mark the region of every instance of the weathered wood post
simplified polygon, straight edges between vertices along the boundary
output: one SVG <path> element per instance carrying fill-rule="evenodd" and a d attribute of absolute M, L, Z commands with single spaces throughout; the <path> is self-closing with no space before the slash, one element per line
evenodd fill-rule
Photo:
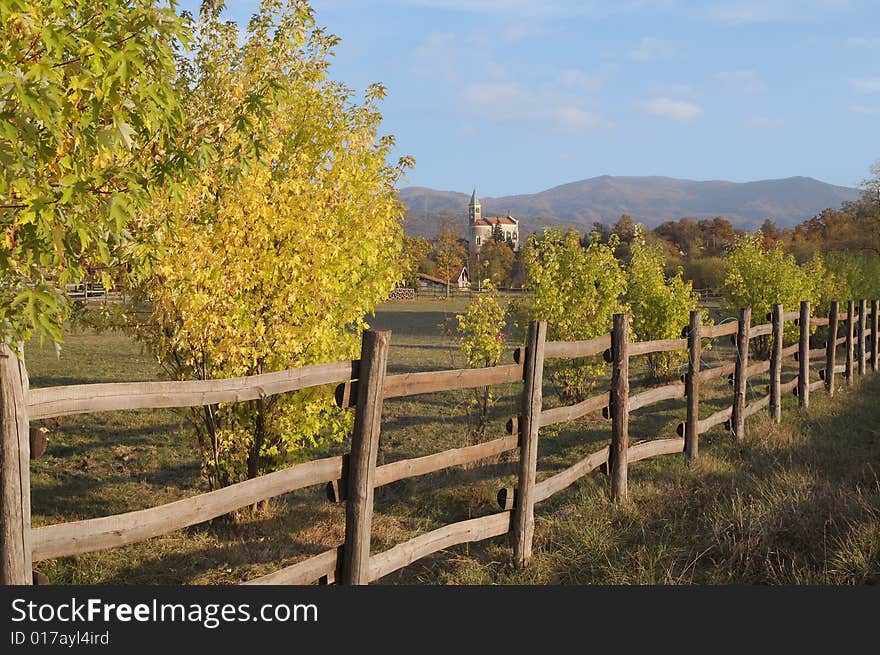
<path fill-rule="evenodd" d="M 685 442 L 685 461 L 689 464 L 696 460 L 698 456 L 698 442 L 699 432 L 698 428 L 699 414 L 699 375 L 701 367 L 701 310 L 692 310 L 690 314 L 690 321 L 687 329 L 688 349 L 688 367 L 686 379 L 686 418 L 684 434 Z"/>
<path fill-rule="evenodd" d="M 810 314 L 811 310 L 809 301 L 801 301 L 800 305 L 799 324 L 799 338 L 798 361 L 799 367 L 797 391 L 799 408 L 809 408 L 810 376 L 810 342 L 809 338 L 810 334 Z"/>
<path fill-rule="evenodd" d="M 867 301 L 863 299 L 859 301 L 859 307 L 857 351 L 858 372 L 859 376 L 864 376 L 866 369 L 866 353 L 865 349 L 866 341 L 866 318 Z"/>
<path fill-rule="evenodd" d="M 855 313 L 855 304 L 854 300 L 848 300 L 848 307 L 846 329 L 846 339 L 845 346 L 846 350 L 845 369 L 845 375 L 847 386 L 853 386 L 854 382 L 854 345 Z"/>
<path fill-rule="evenodd" d="M 26 401 L 28 390 L 28 377 L 24 363 L 7 344 L 0 343 L 0 435 L 0 527 L 0 582 L 4 585 L 31 585 L 33 580 L 32 567 L 30 485 L 30 434 Z"/>
<path fill-rule="evenodd" d="M 829 314 L 828 335 L 826 345 L 826 361 L 825 376 L 824 380 L 826 389 L 830 397 L 834 397 L 834 381 L 836 362 L 836 356 L 839 322 L 839 302 L 835 300 L 831 302 Z"/>
<path fill-rule="evenodd" d="M 374 480 L 380 433 L 383 402 L 383 391 L 391 331 L 367 331 L 363 332 L 361 356 L 359 367 L 354 427 L 347 476 L 346 515 L 341 584 L 356 585 L 368 584 L 370 577 L 370 553 L 371 525 L 374 501 Z"/>
<path fill-rule="evenodd" d="M 618 502 L 625 501 L 627 497 L 629 395 L 629 313 L 614 314 L 611 344 L 612 370 L 610 397 L 610 406 L 612 418 L 612 438 L 609 454 L 609 470 L 611 478 L 611 493 L 613 501 Z"/>
<path fill-rule="evenodd" d="M 880 316 L 878 316 L 878 310 L 880 310 L 880 301 L 874 299 L 871 303 L 872 310 L 871 313 L 872 317 L 871 340 L 871 364 L 873 372 L 878 372 L 878 365 L 880 365 L 878 358 L 880 347 L 880 334 L 877 333 L 880 328 Z"/>
<path fill-rule="evenodd" d="M 770 371 L 770 398 L 769 407 L 772 420 L 778 424 L 781 420 L 781 395 L 780 391 L 781 381 L 782 359 L 783 327 L 783 304 L 774 304 L 771 312 L 772 336 Z"/>
<path fill-rule="evenodd" d="M 741 308 L 736 339 L 736 357 L 734 379 L 734 393 L 730 426 L 736 440 L 742 440 L 745 436 L 744 426 L 745 422 L 744 410 L 745 406 L 748 359 L 749 339 L 751 316 L 751 307 Z"/>
<path fill-rule="evenodd" d="M 534 491 L 536 475 L 540 419 L 542 404 L 542 389 L 544 354 L 547 325 L 546 321 L 532 321 L 529 326 L 528 340 L 526 344 L 523 374 L 524 384 L 522 400 L 522 415 L 520 431 L 520 454 L 518 474 L 518 484 L 515 497 L 515 505 L 512 519 L 513 553 L 515 565 L 519 568 L 525 568 L 531 561 L 534 531 Z"/>

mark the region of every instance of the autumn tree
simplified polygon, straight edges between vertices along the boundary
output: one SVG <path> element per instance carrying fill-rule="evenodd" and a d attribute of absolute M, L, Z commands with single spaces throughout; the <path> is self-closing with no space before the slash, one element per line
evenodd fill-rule
<path fill-rule="evenodd" d="M 680 337 L 682 327 L 688 324 L 690 312 L 697 307 L 698 296 L 693 292 L 691 283 L 684 280 L 681 271 L 667 277 L 664 272 L 664 254 L 659 246 L 647 243 L 642 230 L 637 227 L 631 246 L 631 260 L 627 269 L 627 285 L 626 300 L 633 314 L 632 327 L 635 338 L 642 341 L 661 339 L 675 339 Z M 647 355 L 650 378 L 655 381 L 664 381 L 677 377 L 678 371 L 685 359 L 686 352 L 655 352 Z"/>
<path fill-rule="evenodd" d="M 428 255 L 432 249 L 430 242 L 426 238 L 404 235 L 403 239 L 402 254 L 402 259 L 403 279 L 404 283 L 411 287 L 417 287 L 419 280 L 419 273 L 423 271 Z"/>
<path fill-rule="evenodd" d="M 500 362 L 505 341 L 506 309 L 502 305 L 495 286 L 490 282 L 484 288 L 484 292 L 473 297 L 464 312 L 457 314 L 458 332 L 461 350 L 469 367 L 476 368 L 495 366 Z M 474 388 L 473 406 L 475 419 L 469 433 L 469 444 L 478 443 L 484 436 L 490 407 L 494 399 L 490 386 Z"/>
<path fill-rule="evenodd" d="M 506 286 L 509 282 L 515 259 L 515 254 L 506 242 L 502 241 L 489 240 L 483 245 L 475 258 L 477 266 L 471 273 L 475 277 L 479 275 L 479 281 L 488 280 L 496 287 Z"/>
<path fill-rule="evenodd" d="M 524 249 L 522 257 L 527 275 L 526 289 L 532 293 L 528 303 L 516 309 L 521 330 L 527 320 L 548 320 L 548 339 L 572 341 L 595 338 L 610 330 L 613 314 L 624 310 L 623 296 L 627 285 L 626 274 L 613 254 L 618 240 L 612 235 L 609 245 L 601 243 L 599 234 L 595 232 L 586 247 L 582 247 L 578 233 L 572 230 L 565 232 L 555 229 L 546 229 L 542 235 L 531 235 Z M 605 369 L 599 358 L 582 358 L 554 366 L 551 375 L 564 402 L 573 402 L 583 400 L 593 385 L 591 378 Z"/>
<path fill-rule="evenodd" d="M 0 5 L 0 216 L 5 242 L 0 254 L 0 324 L 7 343 L 28 339 L 33 333 L 60 342 L 62 325 L 70 310 L 64 285 L 82 282 L 87 265 L 100 269 L 106 286 L 122 275 L 137 275 L 150 269 L 155 248 L 154 237 L 167 227 L 166 215 L 140 213 L 158 191 L 175 190 L 187 165 L 186 152 L 177 149 L 174 139 L 184 125 L 183 111 L 174 90 L 175 50 L 189 41 L 188 31 L 172 8 L 152 0 L 86 0 L 51 1 L 3 0 Z"/>
<path fill-rule="evenodd" d="M 451 280 L 461 269 L 465 263 L 467 254 L 461 242 L 461 238 L 457 222 L 445 219 L 441 224 L 440 232 L 435 247 L 435 259 L 439 276 L 446 282 L 447 290 L 446 298 L 450 295 Z"/>
<path fill-rule="evenodd" d="M 360 103 L 349 88 L 328 78 L 328 63 L 338 39 L 317 26 L 307 3 L 264 0 L 244 31 L 221 19 L 222 2 L 204 2 L 196 27 L 194 55 L 179 60 L 179 89 L 189 123 L 181 138 L 197 135 L 204 143 L 194 184 L 152 205 L 154 215 L 173 214 L 178 229 L 161 235 L 163 252 L 152 277 L 140 288 L 153 310 L 138 333 L 174 379 L 204 379 L 245 376 L 358 357 L 359 332 L 365 327 L 364 318 L 401 278 L 402 206 L 394 198 L 394 187 L 408 159 L 393 167 L 386 162 L 394 141 L 377 133 L 381 117 L 377 105 L 385 93 L 380 85 L 371 86 Z M 351 416 L 334 406 L 331 389 L 318 388 L 241 403 L 207 406 L 196 412 L 203 455 L 203 471 L 213 489 L 253 477 L 296 460 L 305 448 L 343 438 Z"/>

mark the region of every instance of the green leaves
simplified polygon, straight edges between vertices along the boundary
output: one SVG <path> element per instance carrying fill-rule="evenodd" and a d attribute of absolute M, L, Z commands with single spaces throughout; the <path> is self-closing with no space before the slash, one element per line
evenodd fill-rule
<path fill-rule="evenodd" d="M 114 268 L 118 278 L 127 273 L 126 252 L 137 239 L 151 239 L 152 230 L 136 232 L 130 228 L 156 188 L 152 172 L 161 167 L 177 181 L 186 174 L 181 159 L 168 142 L 181 126 L 182 115 L 173 95 L 174 50 L 189 39 L 173 9 L 151 0 L 50 0 L 38 3 L 21 0 L 2 0 L 0 14 L 0 220 L 7 237 L 5 256 L 0 260 L 4 299 L 0 303 L 0 320 L 6 340 L 26 339 L 34 332 L 54 340 L 60 339 L 60 328 L 67 311 L 67 300 L 55 290 L 61 280 L 82 281 L 87 264 Z M 11 298 L 23 297 L 26 313 L 15 316 L 8 314 L 22 305 Z M 155 147 L 138 149 L 149 142 Z"/>

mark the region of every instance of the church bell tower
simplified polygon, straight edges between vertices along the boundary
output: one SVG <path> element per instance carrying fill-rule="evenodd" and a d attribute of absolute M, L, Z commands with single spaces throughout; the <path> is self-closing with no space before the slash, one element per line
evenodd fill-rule
<path fill-rule="evenodd" d="M 471 226 L 481 219 L 481 205 L 474 188 L 469 204 L 469 219 Z"/>

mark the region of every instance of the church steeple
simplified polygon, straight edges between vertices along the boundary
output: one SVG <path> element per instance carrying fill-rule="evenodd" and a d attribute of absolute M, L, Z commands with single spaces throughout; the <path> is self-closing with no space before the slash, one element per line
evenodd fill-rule
<path fill-rule="evenodd" d="M 469 204 L 469 219 L 471 224 L 473 224 L 477 221 L 481 220 L 481 207 L 479 199 L 474 188 Z"/>

